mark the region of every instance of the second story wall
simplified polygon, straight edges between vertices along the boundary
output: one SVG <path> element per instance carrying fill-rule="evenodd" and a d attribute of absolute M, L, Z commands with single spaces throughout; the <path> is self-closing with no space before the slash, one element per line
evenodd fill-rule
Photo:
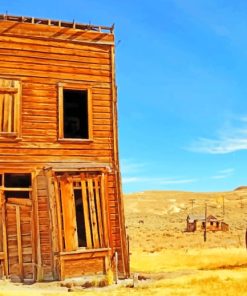
<path fill-rule="evenodd" d="M 113 34 L 88 31 L 77 29 L 37 24 L 22 23 L 17 21 L 0 21 L 0 147 L 1 151 L 0 162 L 36 162 L 40 163 L 53 162 L 71 162 L 90 161 L 111 164 L 113 156 L 113 94 L 114 86 L 113 46 L 114 39 Z M 73 96 L 78 94 L 86 97 L 87 104 L 85 113 L 88 117 L 88 132 L 83 138 L 66 135 L 64 117 L 67 111 L 67 118 L 73 118 L 76 104 L 71 110 L 70 106 L 66 107 L 65 97 L 70 91 L 74 91 Z"/>

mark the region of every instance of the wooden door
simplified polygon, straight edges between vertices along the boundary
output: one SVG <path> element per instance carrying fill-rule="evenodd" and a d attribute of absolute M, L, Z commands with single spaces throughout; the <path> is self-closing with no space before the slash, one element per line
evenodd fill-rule
<path fill-rule="evenodd" d="M 7 243 L 8 265 L 8 275 L 12 281 L 21 281 L 30 280 L 34 279 L 34 263 L 33 236 L 32 205 L 31 200 L 24 199 L 20 198 L 8 198 L 6 205 L 6 237 Z"/>

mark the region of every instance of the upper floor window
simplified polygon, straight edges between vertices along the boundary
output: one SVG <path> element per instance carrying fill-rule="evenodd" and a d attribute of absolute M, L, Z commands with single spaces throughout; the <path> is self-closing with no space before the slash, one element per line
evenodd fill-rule
<path fill-rule="evenodd" d="M 80 85 L 63 84 L 59 84 L 59 139 L 70 140 L 84 140 L 91 139 L 91 131 L 92 127 L 91 120 L 91 93 L 90 89 L 81 87 Z"/>
<path fill-rule="evenodd" d="M 15 138 L 19 137 L 20 129 L 20 103 L 21 89 L 21 85 L 20 81 L 0 78 L 0 139 L 11 138 Z"/>

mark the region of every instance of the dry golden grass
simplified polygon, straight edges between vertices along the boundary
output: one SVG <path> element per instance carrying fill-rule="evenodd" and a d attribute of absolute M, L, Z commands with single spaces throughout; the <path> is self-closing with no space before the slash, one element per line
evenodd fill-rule
<path fill-rule="evenodd" d="M 134 251 L 132 254 L 131 266 L 133 272 L 156 273 L 165 272 L 169 272 L 181 270 L 204 270 L 233 269 L 238 269 L 247 267 L 247 253 L 245 249 L 240 249 L 234 248 L 230 249 L 216 248 L 214 249 L 206 249 L 202 250 L 198 249 L 182 250 L 165 250 L 158 252 L 151 253 L 143 252 L 143 253 Z"/>
<path fill-rule="evenodd" d="M 28 295 L 54 295 L 91 296 L 95 295 L 120 296 L 126 295 L 131 296 L 141 295 L 146 296 L 153 295 L 166 296 L 201 296 L 205 295 L 230 296 L 247 295 L 247 252 L 245 248 L 245 232 L 247 224 L 247 189 L 222 193 L 207 193 L 209 194 L 170 191 L 166 192 L 156 191 L 132 194 L 125 196 L 126 219 L 127 231 L 130 237 L 131 257 L 131 271 L 149 279 L 140 281 L 137 287 L 133 288 L 126 286 L 113 286 L 102 288 L 92 288 L 70 293 L 65 288 L 60 288 L 55 284 L 40 284 L 36 284 L 29 287 L 17 287 L 8 283 L 4 287 L 4 281 L 0 286 L 0 296 Z M 203 232 L 191 233 L 184 232 L 187 215 L 191 213 L 191 199 L 195 199 L 194 214 L 199 215 L 204 215 L 204 201 L 207 200 L 208 206 L 208 213 L 221 218 L 223 213 L 223 197 L 225 204 L 224 220 L 230 225 L 230 232 L 220 232 L 208 233 L 206 244 L 203 240 Z"/>

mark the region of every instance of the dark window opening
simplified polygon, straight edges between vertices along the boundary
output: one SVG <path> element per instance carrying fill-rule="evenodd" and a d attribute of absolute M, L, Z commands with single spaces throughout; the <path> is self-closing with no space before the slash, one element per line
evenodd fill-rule
<path fill-rule="evenodd" d="M 5 173 L 4 176 L 4 182 L 5 187 L 14 188 L 30 188 L 31 186 L 31 174 L 17 173 Z"/>
<path fill-rule="evenodd" d="M 63 89 L 63 99 L 64 115 L 63 113 L 64 119 L 64 138 L 74 138 L 87 139 L 89 138 L 88 123 L 88 95 L 86 90 L 77 90 Z"/>
<path fill-rule="evenodd" d="M 5 196 L 7 199 L 10 198 L 19 198 L 28 199 L 30 196 L 30 192 L 28 191 L 5 191 Z"/>
<path fill-rule="evenodd" d="M 78 245 L 80 247 L 86 247 L 86 235 L 85 228 L 84 215 L 82 201 L 82 193 L 81 189 L 74 189 L 74 193 L 76 212 L 76 219 L 77 227 Z"/>
<path fill-rule="evenodd" d="M 202 222 L 202 228 L 205 229 L 205 222 Z"/>
<path fill-rule="evenodd" d="M 211 221 L 210 224 L 212 226 L 215 224 Z"/>

